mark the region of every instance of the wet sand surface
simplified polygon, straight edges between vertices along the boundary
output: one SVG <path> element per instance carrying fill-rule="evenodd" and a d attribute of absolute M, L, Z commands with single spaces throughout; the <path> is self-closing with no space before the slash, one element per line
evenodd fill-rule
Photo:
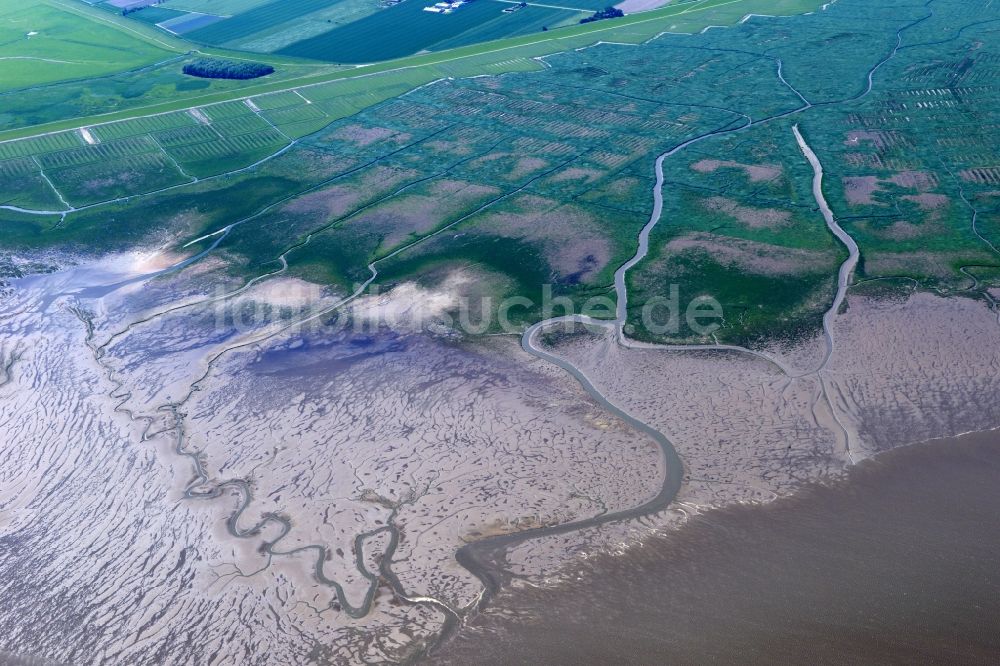
<path fill-rule="evenodd" d="M 315 328 L 297 325 L 338 301 L 337 293 L 286 278 L 229 287 L 232 297 L 217 298 L 220 265 L 206 262 L 172 274 L 148 274 L 150 257 L 136 253 L 78 265 L 12 283 L 0 315 L 0 599 L 0 664 L 38 658 L 64 664 L 336 664 L 408 662 L 451 634 L 471 649 L 455 663 L 479 663 L 496 649 L 476 643 L 487 623 L 515 616 L 558 623 L 499 632 L 513 662 L 608 660 L 618 651 L 637 664 L 676 654 L 676 661 L 768 659 L 796 660 L 820 641 L 837 655 L 848 645 L 878 656 L 885 637 L 914 627 L 906 642 L 945 649 L 964 608 L 983 609 L 996 619 L 991 582 L 958 580 L 950 567 L 978 566 L 998 549 L 941 551 L 995 525 L 996 499 L 953 501 L 946 488 L 976 489 L 976 483 L 944 474 L 915 482 L 895 505 L 916 513 L 903 520 L 878 492 L 855 504 L 823 498 L 816 511 L 790 512 L 778 533 L 761 518 L 783 512 L 716 513 L 710 509 L 769 502 L 819 480 L 840 479 L 853 461 L 931 437 L 993 427 L 1000 422 L 995 390 L 1000 371 L 1000 332 L 995 313 L 980 301 L 915 294 L 881 301 L 853 294 L 833 330 L 837 346 L 823 375 L 833 400 L 815 374 L 792 374 L 781 368 L 814 367 L 822 339 L 779 351 L 782 363 L 730 350 L 680 351 L 622 347 L 605 326 L 589 333 L 579 327 L 541 343 L 624 409 L 618 416 L 564 369 L 523 352 L 516 337 L 463 338 L 457 334 L 421 332 L 416 315 L 452 297 L 402 285 L 376 299 L 360 299 L 345 313 Z M 455 555 L 493 539 L 506 544 L 492 569 L 503 582 L 501 597 Z M 668 471 L 684 474 L 677 499 L 666 509 L 604 523 L 655 497 Z M 626 414 L 666 435 L 684 459 L 683 468 L 671 467 L 647 430 L 622 417 Z M 884 603 L 854 604 L 846 580 L 883 594 Z M 377 308 L 398 314 L 391 329 L 359 327 Z M 774 561 L 766 549 L 787 542 L 797 546 Z M 605 627 L 636 627 L 631 636 L 601 636 Z M 817 608 L 830 610 L 826 623 L 807 623 Z M 681 541 L 673 543 L 670 528 L 686 522 Z M 790 643 L 768 630 L 788 625 Z M 934 481 L 941 497 L 916 492 Z M 483 618 L 452 633 L 484 606 Z M 933 541 L 911 541 L 923 530 Z"/>
<path fill-rule="evenodd" d="M 520 355 L 516 339 L 492 338 L 478 342 L 420 332 L 401 317 L 394 329 L 288 327 L 307 308 L 323 308 L 336 298 L 316 286 L 276 280 L 254 284 L 222 306 L 214 296 L 212 265 L 134 283 L 146 265 L 142 256 L 126 255 L 16 281 L 0 307 L 0 599 L 0 665 L 43 659 L 62 664 L 318 664 L 393 663 L 407 660 L 480 595 L 479 581 L 455 561 L 455 551 L 471 540 L 618 510 L 655 491 L 664 472 L 655 446 L 593 403 L 563 373 Z M 391 293 L 377 300 L 384 307 L 410 313 Z M 237 325 L 242 306 L 255 307 L 257 315 Z"/>
<path fill-rule="evenodd" d="M 678 531 L 654 538 L 620 556 L 599 555 L 577 566 L 558 586 L 505 589 L 494 604 L 431 661 L 440 664 L 733 663 L 994 663 L 1000 647 L 1000 576 L 995 565 L 1000 545 L 1000 495 L 995 488 L 1000 469 L 1000 434 L 995 431 L 896 450 L 859 465 L 840 482 L 810 486 L 798 494 L 765 505 L 743 506 L 701 514 Z"/>

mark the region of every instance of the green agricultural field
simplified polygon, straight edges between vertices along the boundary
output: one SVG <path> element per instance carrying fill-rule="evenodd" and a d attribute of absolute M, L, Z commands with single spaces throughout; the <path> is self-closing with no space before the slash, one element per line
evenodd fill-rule
<path fill-rule="evenodd" d="M 170 9 L 228 16 L 233 16 L 249 10 L 261 5 L 267 4 L 273 0 L 168 0 L 160 6 Z"/>
<path fill-rule="evenodd" d="M 31 158 L 0 160 L 0 204 L 38 210 L 61 210 L 65 206 L 59 199 L 54 189 L 44 180 L 37 162 Z"/>
<path fill-rule="evenodd" d="M 413 53 L 441 42 L 436 48 L 449 48 L 533 32 L 575 22 L 607 4 L 602 0 L 580 0 L 575 3 L 533 6 L 511 14 L 500 14 L 500 10 L 512 7 L 514 3 L 502 2 L 496 13 L 464 7 L 453 15 L 435 17 L 420 11 L 432 1 L 408 0 L 396 6 L 385 7 L 376 0 L 273 0 L 266 2 L 226 2 L 221 4 L 204 0 L 170 0 L 162 8 L 148 8 L 130 15 L 141 22 L 156 23 L 161 12 L 173 13 L 178 9 L 223 16 L 224 20 L 184 33 L 183 37 L 197 43 L 258 52 L 274 52 L 338 62 L 377 61 Z M 364 50 L 354 53 L 339 43 L 356 35 L 369 36 L 383 30 L 389 30 L 366 44 Z"/>
<path fill-rule="evenodd" d="M 30 95 L 7 100 L 6 131 L 0 128 L 0 141 L 104 122 L 216 103 L 242 96 L 297 88 L 312 95 L 327 83 L 336 88 L 327 111 L 337 118 L 443 76 L 456 77 L 540 69 L 541 65 L 534 58 L 590 45 L 597 40 L 640 43 L 665 30 L 701 30 L 711 23 L 735 22 L 748 12 L 776 11 L 771 0 L 698 0 L 617 20 L 570 26 L 551 31 L 449 49 L 440 53 L 417 55 L 358 68 L 345 68 L 266 56 L 260 58 L 276 67 L 278 71 L 264 80 L 244 82 L 212 81 L 206 89 L 204 81 L 191 81 L 189 77 L 177 79 L 181 61 L 138 73 L 79 83 L 47 87 Z M 819 6 L 819 0 L 781 0 L 780 7 L 793 13 Z M 352 90 L 350 98 L 342 102 L 341 84 Z M 393 82 L 387 86 L 376 82 L 375 77 Z M 137 24 L 140 29 L 153 30 L 146 25 Z"/>
<path fill-rule="evenodd" d="M 0 93 L 4 106 L 0 118 L 0 125 L 8 128 L 47 124 L 60 119 L 73 119 L 93 116 L 95 124 L 111 120 L 116 116 L 129 117 L 136 114 L 130 110 L 162 104 L 173 109 L 185 109 L 195 105 L 199 99 L 241 96 L 240 91 L 258 87 L 281 87 L 283 81 L 293 79 L 305 72 L 315 72 L 315 67 L 277 64 L 278 70 L 267 77 L 246 81 L 199 78 L 183 74 L 182 69 L 186 63 L 196 60 L 197 56 L 177 56 L 162 63 L 142 69 L 79 82 L 65 82 L 37 88 L 29 96 L 14 91 L 6 95 Z"/>
<path fill-rule="evenodd" d="M 462 7 L 449 15 L 434 14 L 423 11 L 430 1 L 417 0 L 404 2 L 357 21 L 280 49 L 281 54 L 328 61 L 352 63 L 369 62 L 404 56 L 423 50 L 431 49 L 435 44 L 454 38 L 469 30 L 473 30 L 484 24 L 507 19 L 513 25 L 519 23 L 516 15 L 503 15 L 502 11 L 507 5 L 489 0 L 479 0 Z"/>
<path fill-rule="evenodd" d="M 177 112 L 114 123 L 101 125 L 90 130 L 93 136 L 102 142 L 106 142 L 125 137 L 130 137 L 161 132 L 177 128 L 197 126 L 198 122 L 190 113 Z"/>
<path fill-rule="evenodd" d="M 568 0 L 564 1 L 556 0 L 549 2 L 545 0 L 539 0 L 536 2 L 528 2 L 529 7 L 534 6 L 541 8 L 547 6 L 564 7 L 581 13 L 581 16 L 590 16 L 596 11 L 604 9 L 615 4 L 612 0 Z M 673 4 L 683 4 L 686 2 L 690 4 L 696 4 L 699 0 L 685 0 L 682 2 Z"/>
<path fill-rule="evenodd" d="M 167 49 L 94 18 L 85 17 L 64 7 L 58 2 L 23 3 L 12 0 L 0 0 L 0 53 L 4 74 L 0 79 L 0 93 L 62 81 L 88 79 L 146 66 L 174 55 Z M 6 113 L 6 104 L 0 103 L 0 107 Z"/>
<path fill-rule="evenodd" d="M 292 44 L 329 31 L 339 26 L 348 24 L 385 9 L 379 0 L 336 0 L 306 12 L 276 23 L 268 23 L 258 30 L 250 34 L 224 43 L 225 47 L 246 51 L 272 53 Z"/>
<path fill-rule="evenodd" d="M 60 133 L 43 135 L 19 141 L 0 143 L 0 159 L 7 159 L 19 157 L 36 157 L 46 153 L 69 149 L 86 145 L 81 136 L 74 132 L 62 132 Z"/>
<path fill-rule="evenodd" d="M 186 172 L 198 177 L 210 176 L 245 167 L 276 152 L 288 145 L 288 140 L 276 130 L 268 129 L 257 132 L 248 133 L 180 146 L 166 150 Z"/>
<path fill-rule="evenodd" d="M 504 0 L 479 0 L 448 15 L 436 15 L 422 11 L 432 0 L 411 0 L 387 7 L 374 0 L 272 0 L 265 2 L 239 2 L 213 3 L 206 0 L 171 0 L 160 8 L 142 10 L 128 16 L 147 23 L 156 23 L 160 12 L 174 12 L 179 9 L 226 17 L 220 21 L 184 33 L 183 37 L 195 43 L 265 53 L 275 53 L 324 61 L 349 63 L 382 61 L 426 50 L 439 50 L 532 33 L 561 26 L 578 24 L 579 20 L 606 6 L 606 0 L 581 0 L 577 2 L 533 5 L 505 15 L 502 9 L 512 9 L 515 3 Z M 724 5 L 726 0 L 705 3 L 700 0 L 673 2 L 672 12 L 719 3 Z M 781 0 L 783 5 L 803 0 Z"/>
<path fill-rule="evenodd" d="M 114 161 L 113 165 L 93 163 L 59 169 L 47 170 L 46 174 L 66 201 L 76 206 L 83 206 L 126 196 L 135 191 L 152 191 L 189 182 L 189 177 L 180 172 L 168 155 L 152 152 L 128 156 Z"/>
<path fill-rule="evenodd" d="M 330 4 L 330 0 L 274 0 L 257 6 L 214 24 L 188 33 L 185 38 L 206 44 L 221 45 L 243 39 L 277 25 L 325 8 Z"/>
<path fill-rule="evenodd" d="M 71 0 L 48 0 L 25 7 L 8 0 L 0 0 L 0 55 L 6 76 L 0 78 L 0 129 L 44 124 L 63 119 L 120 113 L 135 107 L 164 102 L 183 107 L 183 100 L 238 90 L 253 83 L 246 81 L 208 80 L 184 75 L 181 70 L 185 63 L 198 57 L 189 53 L 190 46 L 148 25 Z M 335 67 L 292 63 L 285 59 L 270 57 L 269 61 L 279 70 L 266 79 L 275 82 L 319 71 L 335 71 Z M 150 7 L 134 14 L 160 15 L 162 7 Z M 35 26 L 26 32 L 23 26 Z"/>
<path fill-rule="evenodd" d="M 82 133 L 72 131 L 0 145 L 4 166 L 23 186 L 10 201 L 52 203 L 54 191 L 73 204 L 101 203 L 67 215 L 64 224 L 45 234 L 11 210 L 3 241 L 12 248 L 65 241 L 86 244 L 110 213 L 123 244 L 157 231 L 185 240 L 239 222 L 221 246 L 237 275 L 275 271 L 283 254 L 290 274 L 347 287 L 366 278 L 368 262 L 379 261 L 380 281 L 432 280 L 459 268 L 477 276 L 479 292 L 537 300 L 544 284 L 579 303 L 611 294 L 612 273 L 634 251 L 636 235 L 650 214 L 653 160 L 667 149 L 702 138 L 664 163 L 663 210 L 647 257 L 628 274 L 631 334 L 650 340 L 693 340 L 691 331 L 645 331 L 641 308 L 677 288 L 683 300 L 708 295 L 722 303 L 726 316 L 716 340 L 751 344 L 813 332 L 832 297 L 835 273 L 846 252 L 826 229 L 811 193 L 812 172 L 790 132 L 796 122 L 826 166 L 825 191 L 837 217 L 862 246 L 858 280 L 897 276 L 937 290 L 979 293 L 996 282 L 1000 266 L 992 246 L 1000 236 L 996 197 L 999 159 L 987 135 L 997 124 L 993 79 L 1000 60 L 987 46 L 989 25 L 969 25 L 958 40 L 908 43 L 879 70 L 868 92 L 868 73 L 894 47 L 881 38 L 921 19 L 921 8 L 897 2 L 892 8 L 837 9 L 857 0 L 844 0 L 826 11 L 792 19 L 757 18 L 730 29 L 659 37 L 640 46 L 613 44 L 578 48 L 617 31 L 573 33 L 559 41 L 520 42 L 503 55 L 472 50 L 468 57 L 419 56 L 420 66 L 334 80 L 166 114 L 90 126 L 100 145 L 85 147 Z M 820 105 L 806 107 L 818 90 L 809 70 L 825 59 L 836 60 L 839 79 L 824 86 Z M 836 37 L 843 32 L 871 36 L 871 48 Z M 466 78 L 499 64 L 505 76 Z M 531 305 L 519 315 L 525 323 L 540 315 Z M 652 22 L 643 29 L 654 34 L 666 26 Z M 305 164 L 319 165 L 314 173 L 297 172 Z M 238 211 L 222 205 L 239 198 Z M 942 9 L 937 21 L 955 20 Z M 544 66 L 530 55 L 547 55 Z"/>
<path fill-rule="evenodd" d="M 151 6 L 129 15 L 130 17 L 142 22 L 149 24 L 155 24 L 185 16 L 187 13 L 156 6 Z"/>
<path fill-rule="evenodd" d="M 530 6 L 511 14 L 501 14 L 462 32 L 454 37 L 442 40 L 433 44 L 432 50 L 442 50 L 514 36 L 539 33 L 545 28 L 551 29 L 563 25 L 576 23 L 579 19 L 588 14 L 549 7 L 540 7 Z"/>

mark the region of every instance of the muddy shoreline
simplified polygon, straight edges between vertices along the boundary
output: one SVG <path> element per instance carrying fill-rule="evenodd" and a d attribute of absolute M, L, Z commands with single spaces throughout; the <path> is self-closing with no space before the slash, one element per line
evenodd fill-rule
<path fill-rule="evenodd" d="M 1000 580 L 992 563 L 1000 538 L 995 518 L 1000 504 L 993 485 L 1000 468 L 1000 432 L 989 431 L 902 447 L 860 463 L 839 479 L 808 485 L 795 494 L 760 505 L 741 505 L 704 513 L 622 555 L 600 555 L 577 563 L 559 585 L 538 587 L 518 585 L 502 591 L 488 608 L 428 663 L 514 664 L 519 663 L 690 663 L 712 661 L 754 663 L 856 663 L 861 662 L 986 663 L 1000 646 L 994 630 L 1000 611 Z"/>

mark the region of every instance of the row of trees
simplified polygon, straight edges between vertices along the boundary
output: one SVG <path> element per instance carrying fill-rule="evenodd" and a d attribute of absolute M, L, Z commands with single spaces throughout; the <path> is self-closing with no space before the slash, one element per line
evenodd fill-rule
<path fill-rule="evenodd" d="M 244 80 L 256 78 L 268 75 L 274 72 L 274 68 L 269 65 L 245 61 L 236 61 L 217 59 L 199 59 L 185 65 L 182 70 L 184 74 L 203 78 Z"/>
<path fill-rule="evenodd" d="M 622 10 L 615 7 L 606 7 L 605 9 L 595 12 L 592 16 L 584 18 L 579 21 L 580 24 L 606 19 L 623 17 L 624 13 Z"/>

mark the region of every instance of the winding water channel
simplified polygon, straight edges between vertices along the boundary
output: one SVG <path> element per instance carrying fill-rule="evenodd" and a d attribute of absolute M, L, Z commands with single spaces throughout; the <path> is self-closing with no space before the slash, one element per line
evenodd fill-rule
<path fill-rule="evenodd" d="M 231 535 L 243 538 L 259 535 L 267 522 L 280 524 L 280 534 L 264 548 L 271 555 L 288 555 L 306 550 L 316 551 L 314 576 L 335 591 L 346 614 L 359 618 L 369 613 L 380 581 L 384 579 L 403 602 L 433 606 L 446 615 L 445 627 L 435 646 L 449 637 L 465 617 L 487 604 L 507 579 L 503 563 L 508 550 L 528 540 L 567 533 L 655 514 L 670 506 L 682 485 L 683 463 L 667 436 L 616 404 L 597 387 L 579 367 L 537 346 L 538 336 L 549 326 L 567 321 L 613 329 L 617 342 L 626 347 L 668 350 L 711 350 L 743 352 L 765 359 L 791 378 L 823 371 L 834 351 L 832 324 L 843 302 L 860 254 L 856 242 L 838 225 L 822 193 L 823 171 L 819 159 L 806 142 L 797 125 L 792 128 L 798 145 L 814 170 L 813 193 L 828 228 L 848 250 L 849 257 L 839 268 L 836 296 L 822 320 L 827 352 L 817 369 L 799 375 L 778 358 L 764 352 L 730 345 L 657 345 L 629 340 L 624 332 L 628 316 L 627 273 L 648 255 L 652 230 L 661 221 L 664 197 L 664 161 L 694 144 L 720 136 L 745 131 L 754 126 L 806 111 L 814 106 L 785 80 L 777 58 L 778 78 L 801 99 L 803 105 L 757 121 L 735 111 L 733 124 L 689 139 L 659 155 L 654 162 L 653 206 L 649 219 L 638 234 L 636 252 L 615 271 L 616 319 L 598 320 L 576 314 L 538 322 L 525 331 L 520 341 L 524 351 L 569 373 L 595 402 L 608 412 L 658 444 L 666 470 L 657 493 L 640 504 L 621 511 L 566 523 L 480 539 L 457 550 L 456 560 L 482 582 L 485 592 L 472 607 L 458 612 L 434 597 L 409 595 L 391 569 L 392 556 L 399 541 L 399 532 L 391 518 L 387 525 L 356 536 L 356 552 L 362 553 L 365 540 L 387 531 L 391 541 L 377 573 L 368 570 L 359 554 L 358 569 L 370 584 L 365 596 L 355 607 L 348 603 L 342 585 L 322 574 L 327 548 L 319 543 L 284 552 L 278 544 L 291 527 L 287 519 L 268 513 L 262 522 L 244 530 L 238 526 L 239 519 L 252 500 L 250 485 L 240 479 L 211 483 L 196 453 L 185 449 L 183 407 L 225 353 L 266 340 L 291 327 L 326 315 L 360 297 L 378 276 L 378 264 L 444 232 L 493 205 L 526 189 L 532 182 L 563 166 L 562 164 L 431 233 L 369 263 L 370 277 L 348 296 L 281 329 L 269 331 L 224 348 L 207 360 L 205 373 L 190 385 L 187 396 L 160 409 L 169 412 L 177 430 L 176 452 L 190 460 L 196 477 L 184 492 L 189 498 L 210 499 L 234 491 L 239 495 L 238 507 L 226 522 Z M 106 294 L 124 285 L 189 265 L 216 249 L 240 220 L 188 244 L 213 239 L 208 248 L 166 270 L 133 278 L 104 288 Z M 287 270 L 286 254 L 308 242 L 319 229 L 287 248 L 277 259 L 280 267 L 257 277 L 220 299 L 237 295 L 256 283 Z M 93 342 L 91 324 L 80 314 L 92 335 L 87 339 L 99 363 L 111 342 L 140 322 L 133 322 L 101 344 Z M 871 91 L 875 72 L 899 51 L 903 27 L 897 34 L 897 43 L 890 54 L 869 70 L 863 96 Z M 122 412 L 129 396 L 109 365 L 102 364 L 117 387 L 111 394 L 120 400 L 118 407 Z M 97 204 L 67 211 L 17 211 L 59 215 L 103 204 Z M 99 297 L 104 293 L 88 291 L 84 296 Z M 172 308 L 152 315 L 160 316 L 177 308 Z"/>
<path fill-rule="evenodd" d="M 697 136 L 671 148 L 656 158 L 654 165 L 653 207 L 648 221 L 638 236 L 636 253 L 616 270 L 613 280 L 617 299 L 615 320 L 597 320 L 575 314 L 539 322 L 527 329 L 520 340 L 523 350 L 570 373 L 597 404 L 658 444 L 666 472 L 656 495 L 626 510 L 561 524 L 486 538 L 465 545 L 456 552 L 457 561 L 481 581 L 485 591 L 472 607 L 456 611 L 435 597 L 409 595 L 391 569 L 392 556 L 399 539 L 398 530 L 393 523 L 358 536 L 359 543 L 381 532 L 388 532 L 391 540 L 377 576 L 359 565 L 362 574 L 371 583 L 366 594 L 358 605 L 349 604 L 340 583 L 324 576 L 322 564 L 327 555 L 326 547 L 319 544 L 283 551 L 278 546 L 290 527 L 286 519 L 270 514 L 246 530 L 238 527 L 238 519 L 253 500 L 249 486 L 239 478 L 211 483 L 195 452 L 186 450 L 181 409 L 208 376 L 219 359 L 231 351 L 264 341 L 293 326 L 324 316 L 363 295 L 368 286 L 378 277 L 378 265 L 526 188 L 530 183 L 489 202 L 427 236 L 420 238 L 368 264 L 370 277 L 350 295 L 277 331 L 269 331 L 225 348 L 208 359 L 204 374 L 191 385 L 187 396 L 161 408 L 171 413 L 177 429 L 175 452 L 189 459 L 196 473 L 185 494 L 192 499 L 209 499 L 234 491 L 239 497 L 237 510 L 227 520 L 227 529 L 233 537 L 247 538 L 259 535 L 268 522 L 280 525 L 279 536 L 264 546 L 270 556 L 289 555 L 312 549 L 316 554 L 314 573 L 317 579 L 334 590 L 342 607 L 350 617 L 362 617 L 370 612 L 380 578 L 388 582 L 397 598 L 406 603 L 432 605 L 446 616 L 443 631 L 430 651 L 453 634 L 467 616 L 486 605 L 507 579 L 503 564 L 508 549 L 532 539 L 558 535 L 659 513 L 673 502 L 683 482 L 683 465 L 668 437 L 620 407 L 600 391 L 579 367 L 536 346 L 537 337 L 547 327 L 566 320 L 613 329 L 619 343 L 628 347 L 655 348 L 664 350 L 724 350 L 748 353 L 770 361 L 786 374 L 794 374 L 778 359 L 764 352 L 728 345 L 652 345 L 627 339 L 624 330 L 628 311 L 627 272 L 645 258 L 649 250 L 649 235 L 662 218 L 665 160 L 699 142 L 805 111 L 813 106 L 782 78 L 781 80 L 803 100 L 802 106 L 756 121 L 734 111 L 734 114 L 745 121 Z M 312 233 L 281 254 L 278 269 L 262 275 L 222 299 L 239 293 L 260 280 L 285 271 L 285 256 L 291 250 L 309 242 Z M 214 240 L 208 249 L 168 270 L 175 270 L 214 250 L 226 237 L 232 224 L 208 236 Z M 841 268 L 841 288 L 829 314 L 832 317 L 842 300 L 853 264 Z M 117 383 L 116 393 L 123 411 L 128 394 L 117 395 L 124 388 L 107 366 L 109 377 Z M 107 344 L 129 329 L 124 329 L 106 342 L 92 347 L 100 362 Z M 824 208 L 824 218 L 829 211 L 818 190 L 817 202 Z M 836 225 L 830 213 L 827 223 L 834 230 Z M 824 328 L 828 332 L 830 317 L 824 317 Z"/>
<path fill-rule="evenodd" d="M 824 174 L 822 164 L 804 138 L 797 124 L 792 127 L 797 143 L 812 167 L 814 174 L 812 183 L 813 195 L 829 229 L 848 249 L 849 257 L 841 264 L 838 274 L 837 290 L 832 305 L 823 316 L 823 329 L 827 347 L 823 360 L 817 371 L 825 369 L 834 350 L 834 343 L 831 331 L 832 322 L 843 304 L 852 276 L 860 257 L 860 250 L 856 242 L 837 222 L 822 192 Z"/>
<path fill-rule="evenodd" d="M 849 255 L 839 268 L 837 289 L 832 305 L 823 316 L 823 332 L 827 344 L 823 361 L 815 370 L 795 374 L 779 359 L 765 352 L 731 345 L 660 345 L 630 341 L 624 333 L 628 315 L 627 272 L 648 255 L 650 234 L 662 217 L 664 176 L 663 165 L 665 160 L 694 144 L 713 137 L 745 130 L 755 125 L 806 111 L 814 106 L 783 78 L 780 59 L 778 65 L 778 77 L 802 99 L 803 106 L 756 122 L 752 120 L 737 128 L 718 130 L 691 139 L 658 156 L 654 165 L 656 181 L 653 190 L 653 207 L 649 220 L 639 233 L 636 253 L 614 273 L 614 287 L 617 301 L 615 321 L 601 320 L 581 315 L 568 315 L 539 322 L 527 329 L 522 337 L 521 346 L 526 352 L 563 369 L 575 378 L 592 399 L 620 419 L 658 443 L 666 470 L 659 492 L 643 504 L 620 512 L 602 515 L 569 523 L 487 538 L 466 545 L 456 553 L 457 560 L 481 580 L 486 590 L 479 605 L 485 605 L 504 582 L 503 557 L 509 549 L 527 540 L 566 533 L 657 513 L 670 506 L 680 489 L 683 477 L 683 465 L 676 450 L 665 435 L 615 404 L 594 385 L 584 372 L 568 361 L 536 346 L 537 336 L 546 328 L 556 324 L 570 322 L 615 329 L 617 342 L 625 347 L 670 350 L 703 350 L 736 351 L 766 359 L 791 378 L 816 374 L 825 368 L 833 352 L 832 323 L 843 303 L 850 280 L 860 255 L 857 243 L 837 222 L 822 192 L 823 170 L 819 160 L 795 124 L 792 129 L 798 145 L 812 167 L 814 174 L 812 185 L 814 197 L 828 228 L 847 247 Z M 854 463 L 850 445 L 850 434 L 840 421 L 821 377 L 822 394 L 846 440 L 846 455 Z M 888 57 L 876 64 L 867 75 L 868 86 L 859 96 L 870 94 L 875 72 L 899 50 L 901 30 L 897 35 L 897 43 Z"/>

